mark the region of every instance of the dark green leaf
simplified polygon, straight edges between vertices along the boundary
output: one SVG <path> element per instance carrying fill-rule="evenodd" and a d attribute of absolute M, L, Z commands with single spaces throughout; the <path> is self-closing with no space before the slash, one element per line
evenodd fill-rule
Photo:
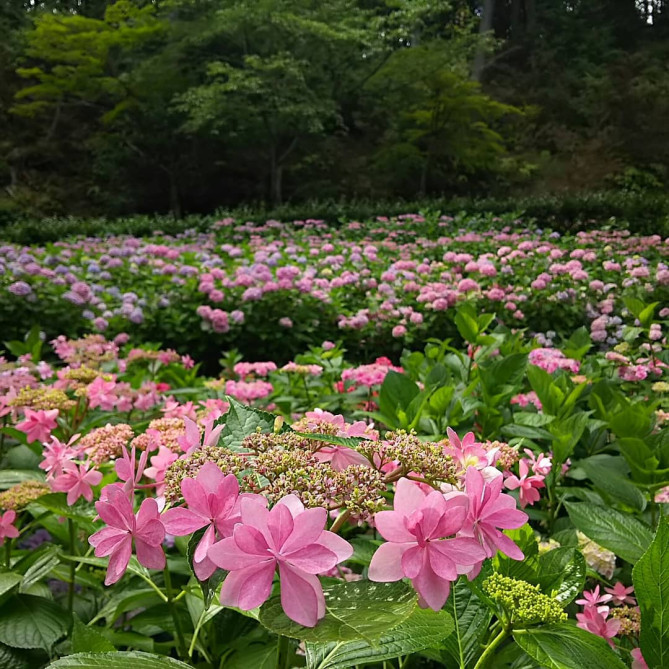
<path fill-rule="evenodd" d="M 111 653 L 82 653 L 68 656 L 55 661 L 49 665 L 49 669 L 170 669 L 192 669 L 190 665 L 169 657 L 136 651 L 118 651 Z"/>
<path fill-rule="evenodd" d="M 57 641 L 67 633 L 69 627 L 68 614 L 52 601 L 45 598 L 22 594 L 13 596 L 5 602 L 0 610 L 0 642 L 16 648 L 38 648 L 49 651 L 53 645 Z"/>
<path fill-rule="evenodd" d="M 586 573 L 586 566 L 584 558 L 580 551 L 572 547 L 559 547 L 539 556 L 538 563 L 538 582 L 543 592 L 551 596 L 565 606 L 573 600 L 583 589 Z"/>
<path fill-rule="evenodd" d="M 83 624 L 76 614 L 73 619 L 73 626 L 71 639 L 72 649 L 72 653 L 94 653 L 111 652 L 115 650 L 114 645 L 99 631 L 94 627 Z"/>

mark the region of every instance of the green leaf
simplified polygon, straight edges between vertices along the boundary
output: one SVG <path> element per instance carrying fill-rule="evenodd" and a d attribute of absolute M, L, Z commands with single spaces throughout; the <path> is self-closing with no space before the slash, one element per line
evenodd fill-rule
<path fill-rule="evenodd" d="M 273 597 L 261 609 L 259 621 L 273 633 L 300 639 L 308 642 L 319 643 L 359 640 L 374 641 L 409 617 L 417 605 L 414 591 L 405 582 L 389 583 L 377 583 L 369 581 L 355 581 L 357 582 L 337 583 L 323 588 L 326 602 L 326 616 L 313 628 L 304 627 L 289 619 L 283 611 L 279 597 Z"/>
<path fill-rule="evenodd" d="M 492 617 L 492 612 L 467 585 L 463 577 L 452 585 L 452 590 L 445 606 L 445 611 L 449 612 L 453 618 L 455 633 L 447 637 L 443 643 L 443 654 L 447 661 L 443 663 L 447 666 L 455 666 L 468 665 L 481 651 L 481 645 L 486 634 Z"/>
<path fill-rule="evenodd" d="M 200 581 L 195 574 L 193 567 L 193 559 L 196 548 L 205 532 L 207 528 L 203 528 L 194 533 L 189 540 L 187 550 L 187 561 L 190 568 L 202 591 L 204 602 L 204 608 L 208 609 L 217 590 L 228 572 L 218 569 L 214 572 L 210 578 L 204 581 Z"/>
<path fill-rule="evenodd" d="M 4 601 L 19 585 L 22 579 L 21 575 L 9 572 L 0 573 L 0 602 Z"/>
<path fill-rule="evenodd" d="M 513 414 L 514 422 L 518 425 L 533 427 L 542 427 L 554 421 L 556 417 L 540 413 L 524 412 L 518 412 Z"/>
<path fill-rule="evenodd" d="M 523 560 L 515 560 L 508 557 L 499 551 L 493 559 L 493 564 L 495 571 L 509 577 L 530 582 L 535 582 L 537 573 L 538 559 L 538 544 L 533 531 L 529 524 L 527 524 L 518 529 L 505 531 L 505 535 L 507 536 L 518 546 L 525 556 Z"/>
<path fill-rule="evenodd" d="M 234 451 L 241 450 L 242 439 L 256 432 L 259 428 L 262 433 L 274 433 L 276 415 L 242 404 L 230 396 L 225 396 L 230 405 L 229 411 L 216 421 L 215 425 L 225 424 L 218 441 L 218 446 L 224 447 Z M 282 426 L 287 430 L 287 426 Z"/>
<path fill-rule="evenodd" d="M 592 346 L 592 341 L 588 329 L 583 326 L 574 331 L 562 348 L 564 354 L 569 358 L 580 360 L 582 359 Z"/>
<path fill-rule="evenodd" d="M 440 415 L 446 413 L 447 410 L 452 400 L 455 390 L 454 386 L 442 386 L 435 391 L 430 397 L 428 404 L 435 414 Z"/>
<path fill-rule="evenodd" d="M 242 648 L 226 659 L 224 665 L 226 669 L 275 669 L 277 661 L 277 648 L 276 643 L 263 642 L 249 645 Z"/>
<path fill-rule="evenodd" d="M 516 643 L 542 667 L 549 669 L 625 669 L 625 665 L 616 655 L 604 639 L 568 623 L 560 623 L 514 632 L 513 636 Z"/>
<path fill-rule="evenodd" d="M 633 569 L 633 581 L 636 595 L 641 612 L 641 629 L 640 644 L 644 658 L 649 667 L 662 667 L 669 666 L 669 517 L 664 516 L 661 520 L 657 533 L 648 550 L 639 560 Z"/>
<path fill-rule="evenodd" d="M 454 629 L 452 617 L 445 611 L 438 612 L 416 608 L 410 616 L 372 644 L 365 641 L 344 641 L 325 644 L 306 643 L 307 664 L 310 669 L 348 669 L 353 666 L 369 663 L 375 663 L 421 651 L 430 648 L 439 648 L 445 638 L 452 634 Z"/>
<path fill-rule="evenodd" d="M 607 549 L 612 551 L 621 558 L 633 564 L 640 558 L 647 549 L 653 539 L 653 535 L 647 526 L 632 516 L 615 510 L 584 503 L 565 502 L 565 506 L 571 520 L 576 527 L 580 531 L 593 541 Z"/>
<path fill-rule="evenodd" d="M 466 304 L 459 307 L 455 316 L 454 321 L 460 335 L 468 343 L 475 343 L 479 332 L 479 327 L 475 313 L 473 308 L 470 309 L 471 305 L 464 303 Z"/>
<path fill-rule="evenodd" d="M 571 547 L 559 547 L 539 556 L 538 563 L 538 582 L 543 592 L 553 597 L 564 606 L 571 602 L 583 589 L 587 569 L 584 557 L 578 549 Z"/>
<path fill-rule="evenodd" d="M 1 471 L 0 472 L 0 489 L 7 489 L 22 482 L 29 480 L 45 481 L 44 475 L 41 471 L 33 470 L 6 469 Z"/>
<path fill-rule="evenodd" d="M 646 499 L 642 492 L 627 478 L 621 475 L 610 467 L 602 466 L 602 460 L 597 455 L 579 462 L 577 466 L 584 470 L 589 479 L 593 482 L 595 486 L 615 501 L 619 501 L 642 512 L 646 506 Z"/>
<path fill-rule="evenodd" d="M 355 450 L 361 442 L 371 441 L 360 437 L 341 437 L 333 435 L 314 433 L 304 433 L 295 431 L 294 434 L 313 440 L 330 444 L 347 447 Z"/>
<path fill-rule="evenodd" d="M 114 645 L 99 631 L 94 627 L 83 624 L 78 617 L 74 614 L 71 641 L 73 653 L 99 653 L 116 651 Z"/>
<path fill-rule="evenodd" d="M 68 614 L 52 601 L 45 598 L 22 594 L 14 596 L 5 602 L 0 610 L 0 642 L 12 647 L 21 648 L 39 648 L 49 652 L 53 644 L 67 633 L 69 625 Z"/>
<path fill-rule="evenodd" d="M 33 585 L 49 574 L 54 568 L 60 564 L 60 549 L 58 546 L 48 545 L 45 549 L 24 573 L 23 580 L 21 587 L 21 592 L 25 592 Z"/>
<path fill-rule="evenodd" d="M 405 375 L 391 370 L 385 377 L 380 389 L 379 396 L 379 407 L 382 413 L 389 418 L 396 418 L 398 414 L 398 409 L 406 410 L 413 399 L 420 392 L 418 386 L 410 379 Z"/>
<path fill-rule="evenodd" d="M 141 669 L 192 669 L 190 665 L 169 657 L 136 651 L 117 651 L 112 653 L 80 653 L 61 658 L 50 664 L 48 669 L 62 669 L 66 668 L 87 669 Z"/>
<path fill-rule="evenodd" d="M 555 437 L 549 432 L 541 428 L 512 424 L 506 424 L 501 429 L 501 433 L 514 437 L 521 437 L 533 440 L 547 440 L 552 441 Z"/>

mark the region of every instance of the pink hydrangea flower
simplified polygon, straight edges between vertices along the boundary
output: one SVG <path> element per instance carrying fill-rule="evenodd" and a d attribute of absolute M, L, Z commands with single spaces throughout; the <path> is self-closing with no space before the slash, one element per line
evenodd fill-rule
<path fill-rule="evenodd" d="M 236 523 L 241 521 L 239 486 L 237 478 L 232 474 L 225 476 L 214 462 L 207 462 L 202 466 L 195 479 L 185 478 L 181 484 L 182 493 L 188 507 L 177 507 L 169 509 L 163 513 L 163 523 L 168 533 L 177 536 L 184 536 L 206 527 L 206 530 L 195 550 L 193 564 L 194 571 L 200 580 L 205 580 L 211 576 L 217 567 L 207 556 L 207 550 L 216 542 L 217 535 L 224 538 L 230 536 Z"/>
<path fill-rule="evenodd" d="M 617 581 L 612 588 L 605 588 L 605 591 L 610 595 L 612 603 L 615 605 L 620 605 L 627 604 L 633 606 L 637 603 L 635 598 L 631 596 L 634 591 L 634 586 L 625 587 L 623 583 Z"/>
<path fill-rule="evenodd" d="M 115 380 L 106 381 L 101 377 L 97 377 L 87 388 L 87 393 L 90 408 L 99 408 L 106 411 L 113 410 L 117 402 L 117 396 L 115 392 L 116 384 Z"/>
<path fill-rule="evenodd" d="M 576 600 L 576 603 L 586 608 L 591 607 L 596 608 L 605 615 L 609 613 L 609 606 L 600 606 L 612 601 L 612 594 L 600 594 L 600 586 L 598 585 L 591 591 L 583 591 L 583 595 L 581 599 Z"/>
<path fill-rule="evenodd" d="M 84 464 L 78 465 L 71 461 L 65 461 L 62 466 L 62 471 L 51 483 L 51 488 L 56 492 L 67 492 L 67 505 L 72 506 L 82 495 L 88 502 L 92 502 L 93 496 L 92 486 L 98 485 L 102 479 L 102 473 L 94 469 L 89 470 L 87 465 Z"/>
<path fill-rule="evenodd" d="M 16 512 L 13 510 L 9 510 L 0 516 L 0 546 L 4 545 L 5 537 L 10 539 L 19 537 L 19 531 L 14 525 L 16 518 Z"/>
<path fill-rule="evenodd" d="M 76 433 L 66 444 L 52 436 L 50 442 L 44 444 L 44 459 L 39 465 L 40 468 L 47 472 L 47 479 L 55 478 L 61 474 L 63 470 L 63 465 L 77 456 L 78 452 L 72 445 L 81 435 Z"/>
<path fill-rule="evenodd" d="M 636 648 L 631 651 L 631 656 L 633 660 L 631 665 L 631 669 L 649 669 L 647 663 L 643 657 L 642 652 L 640 648 Z"/>
<path fill-rule="evenodd" d="M 270 597 L 275 570 L 279 571 L 282 606 L 287 616 L 301 625 L 312 627 L 325 615 L 325 602 L 321 585 L 317 575 L 332 568 L 352 555 L 353 549 L 350 544 L 336 534 L 323 529 L 327 519 L 327 511 L 323 507 L 306 509 L 295 495 L 289 495 L 281 499 L 271 511 L 266 508 L 264 499 L 254 495 L 241 500 L 242 523 L 235 526 L 232 536 L 216 543 L 209 549 L 208 556 L 217 566 L 230 571 L 223 584 L 220 598 L 223 605 L 249 610 L 259 606 Z"/>
<path fill-rule="evenodd" d="M 582 613 L 577 613 L 576 617 L 578 621 L 577 626 L 605 639 L 611 647 L 615 647 L 612 639 L 619 631 L 622 624 L 621 620 L 613 618 L 607 620 L 608 610 L 604 613 L 599 611 L 595 606 L 587 606 Z"/>
<path fill-rule="evenodd" d="M 440 491 L 425 492 L 420 485 L 403 478 L 397 482 L 393 511 L 382 511 L 375 514 L 375 525 L 379 532 L 388 541 L 375 552 L 369 567 L 369 577 L 371 581 L 388 582 L 409 578 L 419 595 L 419 605 L 437 610 L 442 608 L 450 592 L 450 583 L 458 578 L 459 574 L 468 573 L 472 567 L 486 558 L 486 552 L 477 541 L 471 538 L 449 538 L 461 530 L 468 512 L 468 500 L 466 495 L 459 494 L 446 499 Z"/>
<path fill-rule="evenodd" d="M 224 423 L 214 427 L 215 418 L 205 421 L 205 432 L 203 438 L 196 422 L 188 417 L 184 415 L 185 433 L 183 436 L 177 438 L 177 441 L 186 454 L 190 454 L 199 449 L 201 445 L 210 446 L 216 445 L 221 432 L 223 429 Z"/>
<path fill-rule="evenodd" d="M 24 412 L 25 420 L 15 425 L 16 429 L 26 433 L 28 443 L 36 441 L 43 442 L 48 440 L 52 430 L 57 427 L 56 419 L 59 414 L 58 409 L 44 410 L 39 410 L 35 411 L 25 407 Z"/>
<path fill-rule="evenodd" d="M 469 467 L 466 472 L 465 490 L 469 500 L 468 514 L 459 535 L 474 537 L 482 546 L 488 558 L 493 557 L 498 550 L 514 560 L 524 560 L 524 554 L 515 543 L 499 530 L 504 529 L 516 529 L 522 527 L 528 520 L 528 515 L 517 509 L 515 498 L 502 493 L 503 481 L 500 477 L 485 482 L 483 474 L 473 467 Z"/>
<path fill-rule="evenodd" d="M 532 505 L 540 499 L 540 494 L 537 489 L 545 487 L 544 477 L 538 475 L 528 476 L 529 470 L 529 465 L 527 460 L 523 459 L 519 463 L 519 469 L 520 477 L 513 475 L 509 476 L 505 482 L 505 487 L 510 490 L 518 489 L 521 507 Z"/>
<path fill-rule="evenodd" d="M 105 583 L 110 586 L 120 580 L 127 568 L 132 552 L 133 539 L 138 562 L 149 569 L 164 569 L 166 562 L 165 555 L 161 545 L 165 536 L 165 529 L 160 519 L 160 515 L 156 499 L 148 498 L 143 501 L 136 515 L 133 511 L 132 503 L 120 488 L 112 487 L 106 494 L 107 501 L 97 501 L 95 507 L 100 517 L 108 526 L 89 536 L 89 542 L 95 549 L 94 553 L 96 557 L 110 557 Z"/>
<path fill-rule="evenodd" d="M 159 498 L 163 495 L 165 488 L 165 473 L 170 464 L 178 459 L 178 455 L 165 446 L 160 446 L 158 453 L 150 458 L 151 466 L 145 469 L 144 474 L 147 478 L 154 480 L 156 483 L 156 494 Z"/>

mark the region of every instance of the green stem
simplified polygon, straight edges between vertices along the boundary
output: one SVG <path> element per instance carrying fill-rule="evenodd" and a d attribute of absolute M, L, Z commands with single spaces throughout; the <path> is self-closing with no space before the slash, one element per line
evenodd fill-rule
<path fill-rule="evenodd" d="M 168 566 L 164 570 L 164 579 L 167 592 L 167 603 L 175 626 L 177 646 L 177 651 L 180 658 L 185 659 L 187 654 L 181 623 L 176 606 L 174 604 L 174 600 L 170 573 Z"/>
<path fill-rule="evenodd" d="M 488 645 L 474 667 L 474 669 L 483 669 L 491 656 L 492 656 L 497 647 L 506 639 L 510 631 L 508 627 L 504 627 L 500 632 Z"/>
<path fill-rule="evenodd" d="M 281 635 L 279 635 L 277 646 L 276 664 L 275 665 L 276 669 L 284 669 L 289 666 L 290 646 L 289 638 Z"/>
<path fill-rule="evenodd" d="M 315 408 L 311 406 L 311 396 L 309 391 L 307 382 L 306 377 L 306 375 L 302 375 L 301 374 L 304 387 L 306 394 L 307 403 L 309 411 Z"/>
<path fill-rule="evenodd" d="M 192 658 L 197 638 L 200 630 L 203 624 L 204 618 L 207 610 L 203 608 L 195 627 L 190 646 L 189 645 L 188 654 L 189 658 Z"/>
<path fill-rule="evenodd" d="M 75 561 L 70 561 L 70 569 L 68 589 L 68 609 L 71 615 L 73 611 L 76 574 L 76 569 L 77 565 Z M 76 546 L 75 525 L 72 519 L 68 517 L 69 548 L 71 555 L 76 555 Z"/>

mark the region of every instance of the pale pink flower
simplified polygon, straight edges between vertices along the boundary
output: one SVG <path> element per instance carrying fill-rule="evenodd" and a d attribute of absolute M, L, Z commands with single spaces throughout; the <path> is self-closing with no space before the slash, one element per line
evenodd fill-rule
<path fill-rule="evenodd" d="M 350 544 L 336 534 L 323 529 L 327 519 L 327 511 L 323 507 L 306 509 L 295 495 L 289 495 L 281 499 L 271 511 L 266 508 L 263 497 L 255 496 L 241 500 L 242 523 L 235 526 L 232 536 L 216 543 L 209 550 L 209 557 L 219 567 L 230 570 L 221 588 L 221 603 L 225 606 L 233 606 L 247 611 L 262 605 L 270 597 L 274 574 L 278 567 L 281 590 L 281 604 L 287 616 L 301 625 L 312 627 L 325 615 L 325 601 L 321 585 L 317 575 L 332 568 L 352 555 L 353 550 Z"/>
<path fill-rule="evenodd" d="M 545 477 L 550 473 L 552 466 L 552 462 L 550 458 L 542 453 L 535 455 L 534 452 L 529 449 L 524 449 L 524 451 L 528 457 L 522 459 L 526 459 L 534 474 Z"/>
<path fill-rule="evenodd" d="M 102 410 L 109 411 L 113 410 L 117 402 L 117 396 L 115 392 L 116 384 L 115 380 L 106 381 L 101 377 L 97 377 L 87 388 L 87 393 L 90 408 L 101 408 Z"/>
<path fill-rule="evenodd" d="M 502 493 L 503 482 L 502 478 L 485 481 L 483 475 L 473 467 L 468 467 L 465 479 L 465 490 L 469 500 L 468 514 L 459 535 L 474 537 L 482 546 L 488 558 L 493 557 L 498 550 L 514 560 L 524 560 L 524 554 L 515 543 L 499 530 L 504 529 L 516 529 L 522 527 L 528 520 L 528 515 L 517 509 L 515 498 Z"/>
<path fill-rule="evenodd" d="M 523 508 L 528 505 L 532 505 L 540 499 L 540 494 L 537 489 L 545 487 L 544 481 L 544 477 L 536 475 L 532 476 L 528 476 L 529 470 L 529 463 L 524 459 L 519 462 L 519 468 L 520 478 L 513 475 L 509 476 L 505 482 L 505 487 L 510 490 L 518 489 L 520 502 Z"/>
<path fill-rule="evenodd" d="M 59 414 L 58 409 L 44 410 L 40 410 L 34 411 L 25 407 L 24 412 L 25 419 L 16 425 L 15 428 L 27 434 L 27 442 L 31 443 L 35 441 L 44 442 L 49 439 L 51 431 L 57 427 L 57 423 L 56 419 Z"/>
<path fill-rule="evenodd" d="M 622 624 L 621 620 L 614 618 L 607 620 L 608 608 L 606 613 L 600 612 L 596 607 L 587 606 L 582 613 L 577 613 L 576 617 L 578 621 L 577 626 L 581 628 L 605 639 L 611 647 L 615 647 L 612 639 L 619 631 Z"/>
<path fill-rule="evenodd" d="M 216 565 L 207 557 L 207 551 L 214 543 L 218 537 L 223 538 L 230 536 L 235 524 L 241 521 L 239 486 L 237 478 L 232 474 L 225 476 L 214 462 L 207 462 L 200 469 L 195 479 L 185 478 L 181 484 L 182 493 L 188 507 L 177 507 L 169 509 L 163 513 L 163 523 L 167 532 L 175 536 L 184 536 L 206 527 L 206 531 L 199 542 L 194 554 L 193 567 L 198 578 L 203 581 L 210 577 L 216 569 Z"/>
<path fill-rule="evenodd" d="M 19 531 L 14 525 L 16 517 L 16 512 L 13 510 L 9 510 L 0 516 L 0 546 L 4 545 L 5 537 L 10 539 L 19 537 Z"/>
<path fill-rule="evenodd" d="M 614 605 L 620 605 L 627 604 L 633 606 L 637 603 L 635 598 L 631 596 L 634 591 L 634 586 L 625 587 L 623 583 L 617 581 L 612 588 L 605 588 L 606 592 L 611 596 L 611 600 Z"/>
<path fill-rule="evenodd" d="M 156 481 L 156 495 L 159 497 L 163 495 L 165 487 L 165 473 L 170 464 L 178 459 L 178 455 L 165 446 L 160 446 L 158 453 L 150 458 L 151 466 L 144 469 L 144 475 L 148 478 Z"/>
<path fill-rule="evenodd" d="M 600 594 L 600 587 L 598 584 L 593 591 L 583 591 L 583 598 L 576 600 L 576 603 L 585 607 L 585 608 L 592 607 L 600 609 L 603 614 L 608 614 L 609 610 L 609 606 L 599 606 L 612 600 L 612 594 Z"/>
<path fill-rule="evenodd" d="M 437 610 L 442 608 L 450 592 L 450 583 L 458 578 L 459 574 L 468 573 L 474 565 L 485 559 L 486 553 L 476 540 L 469 538 L 448 538 L 461 530 L 468 512 L 468 500 L 466 495 L 458 494 L 447 499 L 439 491 L 425 492 L 420 485 L 403 478 L 397 482 L 393 511 L 382 511 L 375 514 L 374 522 L 377 529 L 388 542 L 380 547 L 375 553 L 369 566 L 369 577 L 371 581 L 389 582 L 410 578 L 413 586 L 419 595 L 419 605 Z"/>
<path fill-rule="evenodd" d="M 132 552 L 132 545 L 134 539 L 136 555 L 140 564 L 150 569 L 163 569 L 166 563 L 165 556 L 161 545 L 165 536 L 165 530 L 161 521 L 157 501 L 152 498 L 144 499 L 136 516 L 133 510 L 131 502 L 123 491 L 115 487 L 106 492 L 107 501 L 98 501 L 95 506 L 100 518 L 108 525 L 89 537 L 89 543 L 95 547 L 95 557 L 110 557 L 104 585 L 111 585 L 117 582 L 126 571 Z"/>
<path fill-rule="evenodd" d="M 636 648 L 631 651 L 631 656 L 633 660 L 632 664 L 630 669 L 649 669 L 647 663 L 643 657 L 642 652 L 640 648 Z"/>
<path fill-rule="evenodd" d="M 213 446 L 217 444 L 221 432 L 225 424 L 214 426 L 215 419 L 210 419 L 205 422 L 205 432 L 203 438 L 196 422 L 187 417 L 184 417 L 185 433 L 183 436 L 177 438 L 178 443 L 186 454 L 190 454 L 199 449 L 201 445 L 208 446 Z"/>
<path fill-rule="evenodd" d="M 43 453 L 44 459 L 39 465 L 40 468 L 47 472 L 47 479 L 54 478 L 61 474 L 65 463 L 76 458 L 78 451 L 71 446 L 81 435 L 76 433 L 66 444 L 57 439 L 53 435 L 49 443 L 45 443 Z"/>
<path fill-rule="evenodd" d="M 61 474 L 54 478 L 51 483 L 51 488 L 56 492 L 67 492 L 67 504 L 71 507 L 82 495 L 88 502 L 92 502 L 93 496 L 92 486 L 98 485 L 102 479 L 102 473 L 94 469 L 89 470 L 86 464 L 77 465 L 71 461 L 65 461 L 62 466 L 62 470 Z"/>

